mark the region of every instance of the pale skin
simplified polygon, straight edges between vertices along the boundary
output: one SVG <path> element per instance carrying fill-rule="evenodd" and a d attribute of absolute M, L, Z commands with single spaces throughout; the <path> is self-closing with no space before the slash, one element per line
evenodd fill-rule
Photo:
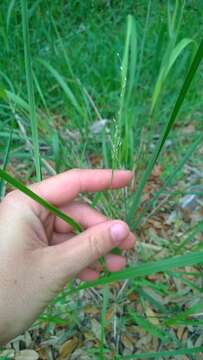
<path fill-rule="evenodd" d="M 16 190 L 9 193 L 0 204 L 0 345 L 4 344 L 27 329 L 35 320 L 57 293 L 62 289 L 69 279 L 76 277 L 87 281 L 97 279 L 102 269 L 98 261 L 101 256 L 105 256 L 106 266 L 110 272 L 121 270 L 126 264 L 125 257 L 111 254 L 112 249 L 117 246 L 124 250 L 130 249 L 134 245 L 135 239 L 134 235 L 130 232 L 127 224 L 120 220 L 111 220 L 88 205 L 76 200 L 77 196 L 80 192 L 93 192 L 124 187 L 128 185 L 132 177 L 132 172 L 123 170 L 115 171 L 112 178 L 112 170 L 86 170 L 74 169 L 30 186 L 33 191 L 76 220 L 83 227 L 83 232 L 78 235 L 74 234 L 73 230 L 69 225 L 23 194 Z"/>

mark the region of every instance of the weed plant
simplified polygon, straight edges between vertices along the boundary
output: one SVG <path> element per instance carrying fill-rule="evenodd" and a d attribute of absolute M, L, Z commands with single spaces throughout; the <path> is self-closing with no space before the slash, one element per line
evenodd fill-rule
<path fill-rule="evenodd" d="M 40 180 L 42 176 L 55 174 L 67 168 L 97 166 L 133 169 L 135 174 L 132 187 L 127 191 L 100 193 L 91 198 L 92 206 L 97 206 L 109 216 L 124 218 L 139 237 L 146 224 L 166 205 L 176 207 L 181 197 L 186 194 L 194 194 L 198 187 L 185 184 L 180 188 L 180 184 L 184 177 L 184 169 L 187 164 L 201 165 L 198 152 L 203 140 L 201 119 L 202 103 L 202 73 L 203 41 L 201 37 L 201 1 L 192 2 L 180 0 L 163 2 L 154 1 L 127 2 L 95 1 L 78 2 L 70 1 L 65 5 L 59 0 L 46 5 L 43 1 L 7 0 L 0 4 L 1 16 L 1 37 L 2 47 L 0 73 L 0 103 L 1 187 L 1 199 L 5 194 L 5 183 L 17 188 L 72 225 L 76 231 L 80 231 L 80 225 L 29 190 L 23 183 Z M 203 221 L 199 219 L 191 225 L 186 225 L 180 236 L 171 230 L 167 239 L 156 237 L 154 248 L 166 253 L 162 256 L 152 251 L 149 255 L 140 242 L 131 257 L 130 264 L 125 270 L 112 274 L 105 274 L 94 282 L 69 284 L 39 320 L 51 324 L 64 324 L 71 322 L 69 336 L 78 325 L 78 310 L 83 311 L 80 296 L 87 289 L 102 287 L 100 347 L 88 350 L 90 356 L 101 359 L 112 358 L 111 350 L 107 346 L 105 331 L 107 327 L 106 313 L 113 303 L 119 310 L 133 293 L 139 294 L 135 305 L 126 305 L 119 331 L 120 335 L 131 324 L 135 324 L 147 334 L 159 339 L 159 353 L 149 352 L 122 355 L 118 334 L 116 338 L 115 359 L 168 358 L 186 354 L 194 359 L 194 354 L 203 350 L 201 346 L 194 347 L 186 341 L 181 342 L 176 334 L 177 327 L 202 328 L 202 319 L 195 315 L 201 313 L 203 305 L 201 282 L 201 267 L 203 263 L 203 251 L 200 239 L 203 229 Z M 162 170 L 159 185 L 145 201 L 146 189 L 158 164 Z M 188 294 L 182 303 L 182 287 L 174 293 L 172 285 L 178 282 L 189 287 L 192 297 Z M 196 130 L 188 140 L 181 136 L 181 129 L 190 125 L 191 121 Z M 166 298 L 177 299 L 175 308 L 172 301 L 167 307 L 161 299 Z M 113 285 L 121 281 L 121 289 L 115 294 Z M 71 297 L 77 298 L 77 307 L 72 306 Z M 102 130 L 94 132 L 93 126 L 101 126 Z M 150 317 L 146 308 L 154 309 Z M 67 312 L 67 302 L 71 308 Z M 153 322 L 153 316 L 159 319 Z"/>

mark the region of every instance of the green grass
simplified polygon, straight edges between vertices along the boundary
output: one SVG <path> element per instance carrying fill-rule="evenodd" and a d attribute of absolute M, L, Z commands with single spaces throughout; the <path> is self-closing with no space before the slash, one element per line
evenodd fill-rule
<path fill-rule="evenodd" d="M 21 0 L 22 22 L 23 32 L 24 52 L 25 64 L 26 76 L 26 80 L 28 96 L 29 107 L 30 119 L 32 134 L 33 153 L 34 157 L 36 171 L 36 175 L 37 181 L 42 180 L 41 172 L 40 155 L 39 150 L 38 131 L 37 118 L 35 102 L 35 95 L 33 84 L 32 66 L 31 61 L 30 39 L 29 30 L 27 0 Z"/>
<path fill-rule="evenodd" d="M 5 181 L 6 181 L 15 188 L 19 190 L 41 205 L 45 208 L 47 209 L 56 216 L 62 219 L 73 227 L 76 233 L 81 232 L 81 228 L 79 224 L 71 218 L 57 208 L 55 207 L 44 199 L 39 196 L 30 189 L 23 184 L 18 180 L 9 175 L 5 170 L 0 169 L 0 177 Z"/>
<path fill-rule="evenodd" d="M 91 200 L 93 206 L 97 207 L 110 217 L 125 218 L 136 233 L 139 241 L 136 250 L 130 253 L 130 263 L 128 268 L 115 274 L 105 274 L 95 282 L 69 286 L 53 302 L 41 317 L 41 325 L 48 323 L 47 334 L 51 335 L 53 323 L 67 327 L 67 337 L 79 332 L 80 314 L 84 313 L 83 294 L 94 288 L 102 300 L 97 305 L 101 310 L 101 331 L 99 345 L 85 350 L 92 359 L 111 359 L 113 351 L 110 346 L 109 337 L 114 330 L 115 359 L 174 358 L 186 354 L 195 360 L 195 353 L 203 351 L 191 338 L 189 348 L 186 340 L 180 340 L 176 334 L 177 328 L 183 326 L 201 330 L 202 325 L 201 318 L 192 316 L 202 310 L 202 291 L 200 283 L 203 258 L 200 236 L 202 232 L 202 220 L 198 218 L 193 223 L 184 223 L 179 212 L 168 230 L 161 233 L 150 232 L 149 223 L 164 211 L 168 214 L 179 206 L 179 200 L 187 193 L 195 193 L 199 179 L 186 181 L 185 166 L 201 170 L 202 126 L 202 84 L 203 76 L 201 59 L 203 51 L 202 35 L 202 1 L 186 2 L 181 0 L 164 2 L 158 1 L 70 1 L 65 4 L 59 0 L 53 2 L 5 0 L 0 6 L 1 21 L 0 36 L 2 47 L 0 59 L 0 153 L 1 198 L 5 193 L 6 182 L 23 191 L 79 230 L 78 224 L 32 193 L 23 185 L 72 167 L 125 167 L 135 170 L 134 185 L 136 190 L 121 191 L 96 194 Z M 159 339 L 159 354 L 152 349 L 135 349 L 134 354 L 124 354 L 120 338 L 134 324 L 146 334 Z M 156 163 L 162 167 L 158 185 L 147 200 L 143 201 L 146 185 L 150 184 Z M 114 320 L 121 325 L 117 326 L 105 320 L 107 310 L 115 306 L 120 315 L 114 314 Z M 106 126 L 97 134 L 91 131 L 92 124 L 107 118 Z M 155 311 L 160 325 L 153 325 L 145 310 L 149 307 Z M 186 136 L 182 131 L 189 125 L 193 125 L 195 130 Z M 137 300 L 129 303 L 128 297 L 134 293 L 138 294 Z M 119 296 L 113 286 L 122 280 Z M 151 279 L 157 273 L 157 282 Z M 184 294 L 188 286 L 191 292 Z M 104 286 L 102 292 L 97 286 Z M 171 300 L 165 304 L 166 298 Z"/>
<path fill-rule="evenodd" d="M 126 269 L 107 276 L 104 276 L 99 279 L 92 282 L 88 282 L 77 287 L 75 291 L 78 291 L 99 285 L 107 284 L 112 282 L 119 281 L 132 278 L 137 278 L 142 277 L 153 274 L 159 272 L 165 272 L 172 269 L 186 266 L 190 266 L 203 263 L 203 252 L 194 252 L 184 255 L 176 257 L 172 257 L 168 259 L 161 260 L 151 263 L 147 262 L 146 264 L 139 264 L 133 267 L 129 267 Z"/>

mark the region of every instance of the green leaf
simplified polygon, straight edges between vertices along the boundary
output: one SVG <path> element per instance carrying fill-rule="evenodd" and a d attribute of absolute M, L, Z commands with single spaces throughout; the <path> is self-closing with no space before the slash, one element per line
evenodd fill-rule
<path fill-rule="evenodd" d="M 191 242 L 194 238 L 199 232 L 203 231 L 203 220 L 198 222 L 191 228 L 190 228 L 186 234 L 182 239 L 181 243 L 177 246 L 176 250 L 176 254 L 179 254 L 180 252 L 184 247 L 186 245 Z"/>
<path fill-rule="evenodd" d="M 0 88 L 0 98 L 4 100 L 8 99 L 7 98 L 6 91 L 4 88 Z"/>
<path fill-rule="evenodd" d="M 38 59 L 38 60 L 41 64 L 47 68 L 47 69 L 57 81 L 60 86 L 64 91 L 65 94 L 70 101 L 73 106 L 79 114 L 83 117 L 84 114 L 82 109 L 77 100 L 75 96 L 65 80 L 64 79 L 55 68 L 46 61 L 41 59 Z"/>
<path fill-rule="evenodd" d="M 156 83 L 154 91 L 152 97 L 151 113 L 153 112 L 156 104 L 158 100 L 160 94 L 164 83 L 170 71 L 177 59 L 185 48 L 192 43 L 195 44 L 195 42 L 191 39 L 182 39 L 171 52 L 169 58 L 168 60 L 167 58 L 167 63 L 162 66 L 161 70 Z"/>
<path fill-rule="evenodd" d="M 136 229 L 136 228 L 141 222 L 144 217 L 144 224 L 150 216 L 150 214 L 145 217 L 145 216 L 149 211 L 150 209 L 154 209 L 154 207 L 159 197 L 165 192 L 166 192 L 167 188 L 173 189 L 174 182 L 176 181 L 184 165 L 192 155 L 194 152 L 202 142 L 203 140 L 203 134 L 199 134 L 194 140 L 188 147 L 186 150 L 184 155 L 180 160 L 177 165 L 164 182 L 163 186 L 159 189 L 147 203 L 141 213 L 137 216 L 133 222 L 132 229 Z"/>
<path fill-rule="evenodd" d="M 9 158 L 10 148 L 11 150 L 12 136 L 13 132 L 14 122 L 12 122 L 12 126 L 10 132 L 7 142 L 6 148 L 3 161 L 3 170 L 5 170 L 7 166 Z M 0 182 L 0 199 L 2 199 L 4 191 L 4 182 L 2 179 Z"/>
<path fill-rule="evenodd" d="M 27 112 L 29 112 L 29 105 L 23 98 L 12 92 L 8 90 L 5 90 L 6 97 L 7 101 L 11 101 L 12 102 L 16 105 L 21 109 L 21 111 L 23 110 Z"/>
<path fill-rule="evenodd" d="M 32 71 L 31 56 L 30 43 L 29 30 L 28 17 L 27 0 L 21 0 L 22 23 L 23 27 L 24 52 L 25 63 L 26 77 L 27 89 L 28 95 L 29 109 L 31 126 L 32 134 L 33 150 L 37 179 L 39 182 L 42 178 L 41 169 L 41 164 L 39 148 L 38 134 L 37 123 L 37 116 L 35 102 L 34 87 L 33 82 Z"/>
<path fill-rule="evenodd" d="M 203 251 L 198 252 L 190 252 L 184 255 L 180 256 L 176 256 L 162 260 L 154 262 L 142 263 L 135 265 L 137 266 L 130 267 L 119 272 L 110 274 L 109 276 L 104 276 L 97 280 L 80 285 L 79 287 L 71 291 L 71 293 L 99 285 L 102 285 L 117 281 L 121 281 L 132 278 L 139 278 L 143 277 L 159 272 L 164 272 L 176 268 L 180 268 L 186 266 L 190 266 L 199 264 L 203 264 Z"/>
<path fill-rule="evenodd" d="M 105 339 L 105 335 L 106 315 L 109 299 L 110 294 L 108 285 L 106 285 L 103 290 L 103 301 L 101 313 L 101 331 L 100 348 L 100 360 L 104 360 L 104 351 Z"/>
<path fill-rule="evenodd" d="M 134 215 L 139 207 L 143 190 L 146 183 L 150 176 L 154 166 L 158 158 L 166 140 L 179 112 L 188 91 L 203 56 L 203 40 L 202 40 L 197 51 L 189 70 L 177 99 L 170 117 L 166 125 L 163 130 L 159 141 L 151 158 L 149 161 L 146 171 L 144 173 L 135 193 L 131 206 L 127 215 L 127 222 L 132 226 L 132 222 Z"/>
<path fill-rule="evenodd" d="M 182 355 L 190 355 L 203 352 L 203 346 L 199 346 L 201 347 L 189 348 L 184 348 L 176 350 L 168 351 L 151 352 L 145 353 L 139 353 L 123 356 L 122 357 L 118 356 L 117 359 L 117 360 L 121 360 L 141 359 L 157 359 L 164 356 L 164 357 L 168 357 Z"/>
<path fill-rule="evenodd" d="M 9 31 L 10 21 L 12 12 L 16 2 L 16 0 L 11 0 L 9 4 L 9 5 L 6 18 L 6 24 L 7 34 Z"/>
<path fill-rule="evenodd" d="M 142 316 L 140 316 L 134 311 L 133 311 L 129 308 L 128 307 L 128 312 L 131 318 L 135 323 L 141 327 L 148 333 L 163 340 L 165 340 L 168 334 L 167 333 L 162 331 L 159 327 L 152 324 L 146 319 Z"/>
<path fill-rule="evenodd" d="M 193 61 L 190 68 L 177 99 L 173 110 L 168 122 L 163 132 L 158 148 L 158 150 L 153 160 L 153 164 L 155 164 L 156 160 L 157 160 L 170 131 L 174 123 L 182 105 L 186 95 L 188 91 L 192 81 L 199 66 L 203 56 L 203 40 L 202 40 L 197 51 Z"/>
<path fill-rule="evenodd" d="M 187 317 L 195 315 L 197 313 L 202 312 L 203 308 L 203 301 L 201 301 L 199 302 L 188 309 L 180 313 L 174 317 L 170 318 L 170 319 L 165 321 L 165 323 L 167 326 L 171 326 L 175 325 L 181 321 L 185 320 Z"/>
<path fill-rule="evenodd" d="M 73 229 L 77 232 L 81 232 L 81 228 L 79 224 L 69 216 L 62 212 L 44 199 L 39 196 L 31 190 L 18 180 L 13 177 L 10 175 L 5 171 L 1 169 L 0 170 L 0 176 L 3 180 L 8 182 L 11 185 L 21 191 L 28 196 L 41 205 L 56 216 L 60 218 L 73 227 Z"/>

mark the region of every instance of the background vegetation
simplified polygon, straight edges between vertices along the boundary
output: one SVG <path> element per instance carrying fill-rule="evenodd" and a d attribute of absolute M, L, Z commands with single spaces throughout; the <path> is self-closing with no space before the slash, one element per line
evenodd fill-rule
<path fill-rule="evenodd" d="M 0 358 L 10 358 L 23 349 L 34 349 L 42 359 L 156 359 L 202 359 L 202 311 L 203 307 L 201 265 L 203 261 L 202 246 L 203 223 L 202 218 L 203 209 L 202 122 L 203 69 L 201 63 L 196 72 L 194 61 L 199 47 L 199 63 L 202 56 L 203 48 L 199 46 L 203 29 L 202 16 L 202 1 L 130 1 L 89 0 L 85 1 L 28 1 L 28 12 L 25 0 L 4 0 L 0 5 L 0 161 L 3 169 L 24 183 L 29 183 L 74 167 L 122 167 L 134 169 L 135 177 L 132 185 L 126 192 L 100 193 L 88 200 L 109 216 L 126 219 L 137 236 L 136 248 L 126 254 L 129 260 L 129 269 L 110 276 L 105 274 L 100 280 L 91 284 L 70 283 L 28 333 L 11 343 Z M 187 88 L 186 76 L 191 76 L 192 83 L 186 95 L 183 90 Z M 1 181 L 1 198 L 5 195 L 6 183 Z"/>

